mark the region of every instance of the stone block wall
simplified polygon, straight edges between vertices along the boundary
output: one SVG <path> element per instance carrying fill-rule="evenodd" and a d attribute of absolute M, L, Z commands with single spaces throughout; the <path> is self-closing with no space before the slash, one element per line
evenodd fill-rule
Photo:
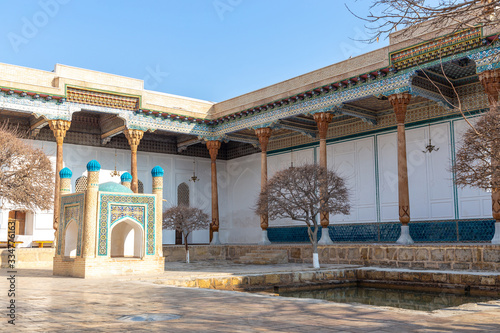
<path fill-rule="evenodd" d="M 54 255 L 54 248 L 16 248 L 14 252 L 15 256 L 15 268 L 52 268 L 52 264 Z M 1 249 L 0 254 L 1 268 L 8 268 L 9 253 L 7 249 Z"/>
<path fill-rule="evenodd" d="M 421 244 L 409 246 L 405 246 L 390 244 L 346 244 L 342 245 L 319 246 L 320 264 L 348 264 L 370 266 L 417 269 L 450 270 L 500 271 L 500 245 L 470 244 L 463 245 L 453 244 Z M 250 252 L 261 247 L 257 245 L 237 245 L 205 246 L 199 245 L 190 247 L 190 256 L 193 261 L 214 260 L 233 260 L 238 259 Z M 287 245 L 274 245 L 266 246 L 266 249 L 286 250 L 288 255 L 288 261 L 292 263 L 312 263 L 312 246 L 304 244 L 289 244 Z M 185 257 L 183 246 L 167 246 L 163 248 L 166 261 L 183 261 Z"/>

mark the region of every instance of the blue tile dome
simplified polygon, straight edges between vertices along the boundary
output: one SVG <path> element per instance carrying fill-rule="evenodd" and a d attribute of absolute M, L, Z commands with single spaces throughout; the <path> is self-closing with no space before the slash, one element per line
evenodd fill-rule
<path fill-rule="evenodd" d="M 59 175 L 61 179 L 70 179 L 72 176 L 72 172 L 69 168 L 65 167 L 66 168 L 61 169 L 59 173 Z"/>
<path fill-rule="evenodd" d="M 155 166 L 151 171 L 152 177 L 163 177 L 164 173 L 164 170 L 159 166 Z"/>
<path fill-rule="evenodd" d="M 92 172 L 100 171 L 101 167 L 98 161 L 96 160 L 92 160 L 88 162 L 87 167 L 87 171 Z"/>
<path fill-rule="evenodd" d="M 132 190 L 120 184 L 113 182 L 107 182 L 99 185 L 99 191 L 105 192 L 122 193 L 134 193 Z"/>
<path fill-rule="evenodd" d="M 122 183 L 126 182 L 130 182 L 132 181 L 132 177 L 130 173 L 128 172 L 124 172 L 126 173 L 123 173 L 121 177 L 121 181 Z"/>

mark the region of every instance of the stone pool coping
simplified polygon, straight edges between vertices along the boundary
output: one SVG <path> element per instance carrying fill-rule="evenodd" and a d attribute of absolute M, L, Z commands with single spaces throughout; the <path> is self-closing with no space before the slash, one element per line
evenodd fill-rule
<path fill-rule="evenodd" d="M 154 283 L 181 287 L 242 291 L 265 290 L 272 290 L 278 288 L 290 289 L 303 287 L 318 288 L 332 287 L 344 284 L 366 284 L 403 288 L 420 288 L 431 290 L 453 292 L 489 293 L 500 296 L 500 272 L 436 270 L 417 270 L 401 268 L 365 267 L 354 265 L 324 265 L 318 271 L 307 264 L 288 264 L 260 266 L 256 265 L 237 265 L 226 262 L 216 263 L 204 263 L 188 264 L 182 263 L 167 263 L 165 273 L 154 278 Z"/>

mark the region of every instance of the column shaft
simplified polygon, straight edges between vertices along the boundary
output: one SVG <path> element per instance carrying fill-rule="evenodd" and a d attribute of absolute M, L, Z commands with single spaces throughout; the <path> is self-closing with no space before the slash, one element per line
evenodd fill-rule
<path fill-rule="evenodd" d="M 264 192 L 267 185 L 268 176 L 267 163 L 267 147 L 270 137 L 272 133 L 272 129 L 268 127 L 264 128 L 261 128 L 254 130 L 258 138 L 261 148 L 261 193 Z M 261 214 L 260 218 L 262 230 L 267 230 L 268 226 L 268 212 Z"/>
<path fill-rule="evenodd" d="M 314 118 L 317 124 L 320 140 L 319 148 L 320 152 L 319 157 L 319 165 L 327 170 L 327 152 L 326 139 L 329 125 L 333 118 L 333 114 L 324 112 L 314 113 Z M 320 220 L 322 228 L 328 228 L 329 224 L 329 213 L 321 211 L 320 214 Z M 327 191 L 326 179 L 321 181 L 320 190 L 320 196 L 322 199 L 322 205 L 325 201 L 324 197 Z"/>
<path fill-rule="evenodd" d="M 49 126 L 55 136 L 57 145 L 56 150 L 56 169 L 55 178 L 54 201 L 54 208 L 53 227 L 55 230 L 55 238 L 54 245 L 57 240 L 57 234 L 59 222 L 60 208 L 60 177 L 59 173 L 63 166 L 63 143 L 67 130 L 69 130 L 71 123 L 70 121 L 62 120 L 49 120 Z"/>
<path fill-rule="evenodd" d="M 83 245 L 82 248 L 82 257 L 87 258 L 91 258 L 95 257 L 96 251 L 96 242 L 97 220 L 98 191 L 99 177 L 99 171 L 88 171 L 88 183 L 85 198 L 85 203 L 84 222 L 82 240 Z"/>
<path fill-rule="evenodd" d="M 137 163 L 137 150 L 141 140 L 143 138 L 144 132 L 140 130 L 130 129 L 124 129 L 124 133 L 127 139 L 131 149 L 131 174 L 132 176 L 131 189 L 134 193 L 138 193 L 138 186 Z"/>
<path fill-rule="evenodd" d="M 155 237 L 156 237 L 155 241 L 156 245 L 156 255 L 163 258 L 162 243 L 162 226 L 163 204 L 163 177 L 153 177 L 153 189 L 152 193 L 156 195 L 156 227 L 155 225 L 156 230 Z"/>
<path fill-rule="evenodd" d="M 393 106 L 397 121 L 397 136 L 398 158 L 398 187 L 399 209 L 399 220 L 405 227 L 410 221 L 410 209 L 409 194 L 408 181 L 407 162 L 406 149 L 405 126 L 405 118 L 407 110 L 407 106 L 411 100 L 411 95 L 407 93 L 402 93 L 389 96 L 389 100 Z"/>
<path fill-rule="evenodd" d="M 217 179 L 216 158 L 219 150 L 221 146 L 221 142 L 213 140 L 211 141 L 207 141 L 206 145 L 209 151 L 211 159 L 211 184 L 212 206 L 212 212 L 211 235 L 211 239 L 213 232 L 219 232 L 219 220 L 218 197 Z"/>

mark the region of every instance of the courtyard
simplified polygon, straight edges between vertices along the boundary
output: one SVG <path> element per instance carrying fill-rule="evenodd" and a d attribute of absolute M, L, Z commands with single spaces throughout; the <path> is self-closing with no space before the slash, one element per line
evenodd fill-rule
<path fill-rule="evenodd" d="M 157 283 L 161 279 L 190 275 L 196 269 L 198 275 L 209 272 L 221 274 L 225 271 L 244 270 L 255 271 L 255 267 L 220 263 L 187 265 L 181 263 L 169 264 L 171 268 L 161 275 L 88 279 L 52 276 L 52 271 L 48 268 L 17 270 L 16 291 L 16 332 L 23 332 L 182 332 L 379 332 L 499 332 L 500 300 L 428 312 L 355 304 L 339 304 L 320 300 L 277 297 L 272 294 L 175 287 Z M 140 315 L 144 317 L 163 319 L 162 321 L 136 321 Z M 1 290 L 7 290 L 7 279 L 2 279 Z M 264 270 L 279 270 L 284 268 L 268 266 Z M 7 270 L 2 268 L 2 276 L 7 276 Z M 305 264 L 303 268 L 311 267 Z"/>

